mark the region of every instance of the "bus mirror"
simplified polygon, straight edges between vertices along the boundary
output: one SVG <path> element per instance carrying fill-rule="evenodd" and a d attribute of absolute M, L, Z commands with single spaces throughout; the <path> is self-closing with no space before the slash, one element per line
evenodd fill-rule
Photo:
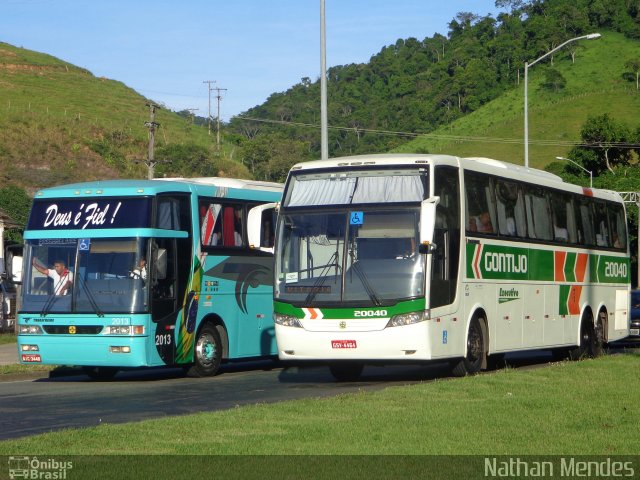
<path fill-rule="evenodd" d="M 167 250 L 163 248 L 158 248 L 156 252 L 155 266 L 156 276 L 156 280 L 162 280 L 166 279 L 167 273 Z"/>
<path fill-rule="evenodd" d="M 421 253 L 428 253 L 426 252 L 422 252 L 423 245 L 432 252 L 434 248 L 428 247 L 432 245 L 435 226 L 436 213 L 436 209 L 441 197 L 435 196 L 422 201 L 421 205 L 420 220 L 420 245 Z"/>
<path fill-rule="evenodd" d="M 434 252 L 437 248 L 437 245 L 433 243 L 422 243 L 419 245 L 418 252 L 421 254 L 430 254 Z"/>
<path fill-rule="evenodd" d="M 270 203 L 257 206 L 253 208 L 248 212 L 247 223 L 247 235 L 249 247 L 255 249 L 266 252 L 273 253 L 274 249 L 275 223 L 276 217 L 275 210 L 277 203 Z"/>
<path fill-rule="evenodd" d="M 23 257 L 18 255 L 11 256 L 10 270 L 10 274 L 9 278 L 13 283 L 20 284 L 22 281 L 23 261 Z"/>

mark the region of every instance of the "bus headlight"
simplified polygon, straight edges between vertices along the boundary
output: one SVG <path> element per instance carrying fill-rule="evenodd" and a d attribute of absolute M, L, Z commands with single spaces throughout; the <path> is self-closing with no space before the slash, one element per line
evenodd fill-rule
<path fill-rule="evenodd" d="M 419 312 L 412 312 L 398 315 L 394 315 L 389 321 L 385 328 L 409 325 L 421 322 L 429 319 L 429 314 L 425 311 L 421 311 Z"/>
<path fill-rule="evenodd" d="M 145 330 L 144 326 L 137 326 L 106 326 L 104 330 L 104 335 L 144 335 Z"/>
<path fill-rule="evenodd" d="M 284 326 L 294 327 L 299 328 L 303 328 L 298 318 L 288 315 L 274 313 L 273 317 L 276 324 Z"/>
<path fill-rule="evenodd" d="M 19 334 L 39 335 L 43 333 L 41 327 L 37 325 L 19 325 Z"/>
<path fill-rule="evenodd" d="M 130 335 L 131 333 L 131 327 L 129 326 L 109 326 L 105 327 L 105 334 L 108 335 Z"/>

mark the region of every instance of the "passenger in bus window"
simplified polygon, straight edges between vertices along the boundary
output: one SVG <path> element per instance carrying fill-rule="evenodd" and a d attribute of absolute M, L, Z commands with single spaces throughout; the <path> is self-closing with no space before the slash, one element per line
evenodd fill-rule
<path fill-rule="evenodd" d="M 478 232 L 477 223 L 476 217 L 472 216 L 469 220 L 469 226 L 468 230 L 472 232 Z"/>
<path fill-rule="evenodd" d="M 52 279 L 54 284 L 54 295 L 67 295 L 73 281 L 73 274 L 67 269 L 64 261 L 60 260 L 54 261 L 54 269 L 49 269 L 39 265 L 35 257 L 32 262 L 33 267 L 41 273 Z"/>
<path fill-rule="evenodd" d="M 235 246 L 242 246 L 242 210 L 239 206 L 234 209 L 234 240 Z"/>
<path fill-rule="evenodd" d="M 494 232 L 490 216 L 488 212 L 484 212 L 480 214 L 478 227 L 478 232 L 483 233 L 492 233 Z"/>
<path fill-rule="evenodd" d="M 613 247 L 616 248 L 622 248 L 622 245 L 617 234 L 617 233 L 614 232 L 612 235 L 613 241 Z"/>

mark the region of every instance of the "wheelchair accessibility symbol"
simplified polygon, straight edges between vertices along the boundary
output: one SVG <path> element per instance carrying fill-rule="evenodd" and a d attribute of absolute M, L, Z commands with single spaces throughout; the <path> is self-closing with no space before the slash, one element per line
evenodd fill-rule
<path fill-rule="evenodd" d="M 90 239 L 80 239 L 79 242 L 79 250 L 82 251 L 89 251 L 90 249 Z"/>
<path fill-rule="evenodd" d="M 350 219 L 350 224 L 353 225 L 363 225 L 363 223 L 364 217 L 363 212 L 351 212 Z"/>

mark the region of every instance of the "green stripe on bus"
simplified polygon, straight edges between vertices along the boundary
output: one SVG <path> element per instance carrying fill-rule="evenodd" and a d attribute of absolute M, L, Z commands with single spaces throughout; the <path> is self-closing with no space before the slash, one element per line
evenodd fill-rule
<path fill-rule="evenodd" d="M 379 307 L 375 306 L 368 307 L 346 308 L 312 307 L 316 310 L 321 311 L 323 319 L 329 320 L 334 319 L 356 319 L 355 312 L 370 311 L 387 312 L 381 317 L 389 317 L 400 314 L 406 313 L 423 311 L 426 307 L 425 297 L 413 300 L 403 301 L 391 306 L 383 306 Z M 302 308 L 299 308 L 284 302 L 274 301 L 274 312 L 279 314 L 288 315 L 298 318 L 305 318 L 305 313 Z M 358 318 L 374 318 L 379 315 L 372 315 Z"/>
<path fill-rule="evenodd" d="M 555 278 L 555 256 L 553 250 L 531 249 L 499 245 L 467 243 L 466 248 L 466 274 L 468 279 L 542 281 L 554 282 Z M 630 261 L 628 257 L 607 255 L 589 254 L 588 263 L 588 276 L 579 283 L 605 283 L 624 284 L 630 282 Z M 576 274 L 576 270 L 578 262 L 578 254 L 574 252 L 567 252 L 564 266 L 559 266 L 564 272 L 566 283 L 579 282 Z"/>
<path fill-rule="evenodd" d="M 559 315 L 569 315 L 568 306 L 568 300 L 570 292 L 571 286 L 569 285 L 560 285 L 559 300 Z"/>

